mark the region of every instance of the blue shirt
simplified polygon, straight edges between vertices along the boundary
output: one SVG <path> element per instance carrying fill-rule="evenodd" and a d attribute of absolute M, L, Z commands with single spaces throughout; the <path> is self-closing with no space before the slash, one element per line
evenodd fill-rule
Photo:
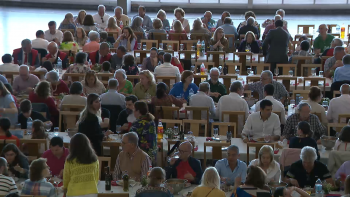
<path fill-rule="evenodd" d="M 8 94 L 4 96 L 0 96 L 0 108 L 11 108 L 10 105 L 11 103 L 15 103 L 15 102 L 12 95 L 10 94 Z M 6 110 L 5 113 L 0 113 L 0 116 L 5 117 L 9 119 L 11 123 L 11 125 L 15 125 L 17 122 L 18 118 L 18 114 L 16 113 L 6 113 Z"/>
<path fill-rule="evenodd" d="M 340 81 L 342 81 L 349 80 L 350 72 L 350 65 L 344 65 L 344 66 L 336 68 L 335 72 L 334 73 L 334 77 L 333 82 Z"/>
<path fill-rule="evenodd" d="M 6 78 L 5 76 L 4 78 L 4 76 L 0 74 L 0 81 L 4 84 L 8 84 L 8 82 Z"/>
<path fill-rule="evenodd" d="M 193 89 L 195 95 L 197 93 L 198 89 L 197 85 L 193 83 L 189 84 L 189 85 L 186 91 L 184 93 L 183 88 L 183 83 L 181 82 L 179 82 L 175 84 L 174 85 L 169 94 L 174 96 L 177 97 L 179 96 L 182 97 L 188 101 L 189 101 L 189 93 L 190 89 Z"/>
<path fill-rule="evenodd" d="M 246 180 L 247 170 L 247 166 L 243 161 L 239 160 L 237 160 L 237 164 L 236 168 L 232 171 L 226 158 L 225 158 L 216 162 L 215 167 L 221 177 L 226 177 L 229 179 L 228 182 L 231 185 L 233 185 L 236 177 L 241 176 L 241 182 L 245 182 Z"/>

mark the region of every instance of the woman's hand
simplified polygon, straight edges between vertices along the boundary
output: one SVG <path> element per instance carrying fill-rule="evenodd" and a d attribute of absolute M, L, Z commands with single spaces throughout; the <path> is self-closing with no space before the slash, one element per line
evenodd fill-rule
<path fill-rule="evenodd" d="M 23 173 L 24 169 L 19 166 L 19 165 L 18 163 L 15 167 L 14 165 L 14 170 L 19 171 L 17 172 Z"/>
<path fill-rule="evenodd" d="M 296 179 L 290 178 L 289 180 L 292 185 L 296 187 L 299 187 L 298 181 Z"/>
<path fill-rule="evenodd" d="M 110 130 L 107 131 L 103 134 L 106 136 L 107 136 L 111 134 L 112 134 L 114 133 Z"/>

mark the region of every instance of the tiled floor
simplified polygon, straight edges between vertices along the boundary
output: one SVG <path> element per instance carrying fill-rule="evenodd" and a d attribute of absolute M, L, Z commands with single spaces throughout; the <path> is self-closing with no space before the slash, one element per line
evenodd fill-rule
<path fill-rule="evenodd" d="M 72 12 L 75 16 L 79 10 L 65 10 L 43 9 L 27 8 L 5 7 L 0 7 L 0 56 L 5 53 L 12 53 L 13 49 L 20 47 L 21 40 L 26 38 L 33 39 L 35 38 L 35 32 L 40 29 L 44 31 L 48 29 L 47 24 L 50 20 L 55 20 L 58 24 L 63 20 L 64 16 L 67 12 Z M 313 15 L 290 15 L 287 14 L 285 18 L 288 22 L 288 30 L 293 35 L 297 34 L 297 24 L 313 24 L 317 26 L 322 23 L 331 24 L 337 24 L 341 25 L 344 23 L 347 29 L 348 23 L 348 16 L 342 15 L 327 16 L 323 15 L 311 16 Z M 244 19 L 243 13 L 238 14 L 233 14 L 231 17 L 234 22 L 235 27 Z M 187 13 L 186 16 L 191 25 L 195 18 L 200 17 L 199 15 L 195 14 Z M 258 15 L 257 19 L 260 24 L 267 18 L 272 18 L 274 13 L 271 13 L 271 16 L 263 15 Z M 169 21 L 173 21 L 174 17 L 170 12 L 168 16 Z M 217 19 L 221 17 L 219 14 L 214 14 L 213 18 Z M 94 10 L 93 9 L 86 12 L 93 14 L 97 12 Z M 113 15 L 113 10 L 107 10 L 107 14 Z M 147 13 L 153 18 L 155 17 L 156 13 Z M 132 16 L 137 13 L 133 13 Z M 348 30 L 345 31 L 348 33 Z"/>

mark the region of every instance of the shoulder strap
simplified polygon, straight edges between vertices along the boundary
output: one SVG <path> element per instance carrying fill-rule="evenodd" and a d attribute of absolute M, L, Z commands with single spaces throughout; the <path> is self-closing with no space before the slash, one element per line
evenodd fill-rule
<path fill-rule="evenodd" d="M 204 197 L 208 197 L 208 195 L 216 188 L 212 188 L 212 190 Z"/>

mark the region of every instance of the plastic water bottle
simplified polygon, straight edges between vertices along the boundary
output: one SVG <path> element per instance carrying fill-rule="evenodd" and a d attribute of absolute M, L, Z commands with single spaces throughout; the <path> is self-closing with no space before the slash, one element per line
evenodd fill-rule
<path fill-rule="evenodd" d="M 318 179 L 315 184 L 315 194 L 316 192 L 315 196 L 318 197 L 323 197 L 322 182 L 320 179 Z"/>
<path fill-rule="evenodd" d="M 57 62 L 57 67 L 58 73 L 62 73 L 62 61 L 59 56 Z"/>
<path fill-rule="evenodd" d="M 193 94 L 194 96 L 194 90 L 191 88 L 189 91 L 189 99 Z"/>
<path fill-rule="evenodd" d="M 31 134 L 33 121 L 31 117 L 30 116 L 27 120 L 27 134 Z"/>
<path fill-rule="evenodd" d="M 336 27 L 336 33 L 340 33 L 340 26 L 339 23 Z"/>
<path fill-rule="evenodd" d="M 204 56 L 205 52 L 205 44 L 204 40 L 202 40 L 201 47 L 201 56 Z"/>
<path fill-rule="evenodd" d="M 197 45 L 197 57 L 200 56 L 201 47 L 201 43 L 200 40 L 198 40 Z"/>
<path fill-rule="evenodd" d="M 92 67 L 92 63 L 90 59 L 88 62 L 88 65 L 91 69 Z"/>

